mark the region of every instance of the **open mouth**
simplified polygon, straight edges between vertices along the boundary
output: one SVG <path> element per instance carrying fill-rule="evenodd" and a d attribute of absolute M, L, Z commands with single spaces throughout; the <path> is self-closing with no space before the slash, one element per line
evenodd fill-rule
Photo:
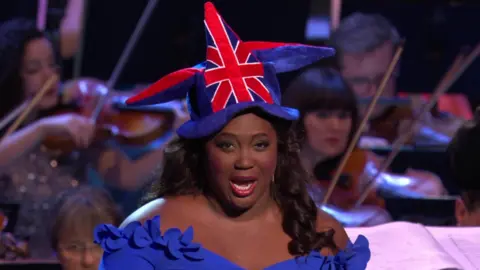
<path fill-rule="evenodd" d="M 235 196 L 243 198 L 252 195 L 254 191 L 257 184 L 257 180 L 252 178 L 250 179 L 235 179 L 230 181 L 230 185 L 233 193 Z"/>

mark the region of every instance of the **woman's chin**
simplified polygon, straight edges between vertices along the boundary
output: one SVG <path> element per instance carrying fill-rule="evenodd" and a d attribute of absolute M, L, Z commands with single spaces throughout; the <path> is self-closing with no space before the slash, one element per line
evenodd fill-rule
<path fill-rule="evenodd" d="M 240 212 L 246 211 L 253 207 L 256 203 L 257 199 L 252 196 L 249 197 L 241 198 L 236 197 L 232 198 L 230 204 L 230 208 L 235 211 L 242 211 Z"/>

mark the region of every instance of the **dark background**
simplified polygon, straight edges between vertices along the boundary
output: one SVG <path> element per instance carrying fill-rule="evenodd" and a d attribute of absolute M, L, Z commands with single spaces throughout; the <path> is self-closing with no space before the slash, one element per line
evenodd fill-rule
<path fill-rule="evenodd" d="M 406 41 L 399 81 L 400 90 L 410 92 L 430 92 L 446 70 L 462 47 L 468 45 L 473 46 L 480 41 L 480 5 L 472 1 L 401 1 L 345 0 L 342 9 L 342 17 L 356 11 L 381 13 L 392 21 Z M 182 1 L 178 0 L 160 0 L 119 81 L 121 85 L 152 82 L 171 71 L 198 63 L 204 58 L 203 0 Z M 88 4 L 84 58 L 82 64 L 82 75 L 108 79 L 113 68 L 148 1 L 144 0 L 90 0 Z M 306 21 L 308 17 L 311 4 L 310 0 L 222 0 L 214 2 L 224 18 L 240 36 L 243 40 L 259 40 L 297 42 L 307 42 L 304 37 Z M 480 60 L 477 60 L 464 74 L 449 92 L 467 93 L 474 107 L 480 102 L 480 92 L 476 89 L 480 88 Z M 14 16 L 35 17 L 37 0 L 15 0 L 0 3 L 0 19 L 4 20 Z M 56 27 L 63 8 L 66 4 L 66 0 L 50 0 L 49 27 Z M 321 5 L 327 16 L 329 9 L 329 0 L 324 0 Z M 72 60 L 65 65 L 71 69 Z M 71 75 L 71 70 L 67 69 L 66 76 Z"/>

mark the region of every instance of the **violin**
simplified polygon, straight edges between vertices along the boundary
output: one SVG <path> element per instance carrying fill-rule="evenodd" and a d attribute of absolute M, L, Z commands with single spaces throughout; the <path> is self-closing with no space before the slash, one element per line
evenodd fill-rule
<path fill-rule="evenodd" d="M 425 105 L 420 96 L 414 95 L 407 98 L 381 98 L 380 104 L 384 103 L 388 105 L 379 116 L 370 119 L 369 123 L 369 127 L 365 135 L 375 137 L 386 139 L 389 143 L 393 143 L 402 133 L 412 128 L 416 130 L 404 143 L 408 145 L 423 144 L 430 144 L 444 145 L 449 143 L 456 129 L 457 123 L 462 123 L 461 119 L 459 119 L 448 114 L 443 113 L 439 110 L 438 106 L 434 106 L 414 127 L 411 126 L 418 114 L 419 108 Z"/>
<path fill-rule="evenodd" d="M 365 177 L 365 169 L 370 161 L 366 151 L 358 148 L 356 148 L 350 155 L 334 190 L 331 196 L 331 200 L 330 201 L 333 205 L 342 209 L 352 209 L 359 197 L 362 191 L 363 177 Z M 385 203 L 383 199 L 376 194 L 376 191 L 371 191 L 368 196 L 365 202 L 366 205 L 376 206 L 381 208 L 385 208 Z M 319 179 L 312 185 L 317 185 L 319 189 L 326 190 L 330 184 L 330 179 Z M 331 172 L 332 176 L 336 172 Z"/>
<path fill-rule="evenodd" d="M 383 138 L 387 140 L 391 143 L 398 137 L 399 129 L 403 121 L 413 119 L 414 116 L 412 108 L 408 107 L 390 106 L 379 116 L 374 118 L 370 120 L 369 125 L 369 129 L 367 133 L 370 136 L 378 137 Z M 413 137 L 410 137 L 407 142 L 407 144 L 413 144 Z"/>
<path fill-rule="evenodd" d="M 29 253 L 28 246 L 27 242 L 23 241 L 18 241 L 9 233 L 2 232 L 7 227 L 8 223 L 8 217 L 0 210 L 0 248 L 1 246 L 0 253 L 0 257 L 5 258 L 14 257 L 12 258 L 19 257 L 24 257 L 22 258 L 28 257 Z"/>
<path fill-rule="evenodd" d="M 129 97 L 130 93 L 122 93 L 110 91 L 103 82 L 93 79 L 80 79 L 66 84 L 61 97 L 70 105 L 55 110 L 49 113 L 55 115 L 70 113 L 79 114 L 86 117 L 91 117 L 95 110 L 97 105 L 101 99 L 108 99 L 103 104 L 96 121 L 96 132 L 94 138 L 94 142 L 104 141 L 110 139 L 116 140 L 123 144 L 136 145 L 140 145 L 147 144 L 160 137 L 168 131 L 172 129 L 175 117 L 174 109 L 169 105 L 133 108 L 123 105 L 123 101 Z M 75 149 L 75 144 L 70 138 L 55 136 L 48 136 L 43 143 L 49 150 L 59 150 L 64 152 L 68 152 Z"/>
<path fill-rule="evenodd" d="M 392 218 L 388 212 L 382 207 L 371 205 L 364 205 L 354 208 L 347 209 L 334 205 L 339 200 L 337 200 L 332 204 L 322 205 L 322 201 L 324 194 L 324 189 L 317 185 L 313 185 L 308 188 L 311 197 L 314 201 L 317 207 L 333 217 L 345 227 L 358 227 L 373 226 L 383 224 L 392 221 Z"/>
<path fill-rule="evenodd" d="M 383 195 L 412 198 L 437 198 L 443 196 L 445 192 L 442 182 L 435 174 L 427 172 L 410 169 L 403 175 L 396 174 L 388 172 L 381 172 L 375 180 L 376 187 L 369 192 L 363 204 L 363 205 L 376 206 L 381 208 L 385 208 L 385 202 L 381 195 Z M 331 204 L 342 209 L 353 209 L 366 185 L 378 172 L 381 160 L 376 154 L 364 149 L 356 148 L 348 159 L 342 174 L 331 196 Z M 331 181 L 317 181 L 316 185 L 323 189 L 327 188 Z"/>
<path fill-rule="evenodd" d="M 384 209 L 380 207 L 372 206 L 361 206 L 354 209 L 346 210 L 341 209 L 332 205 L 324 205 L 319 207 L 325 212 L 331 215 L 345 227 L 362 227 L 375 226 L 393 221 L 391 215 Z"/>
<path fill-rule="evenodd" d="M 7 227 L 8 223 L 8 217 L 2 212 L 4 211 L 0 211 L 0 232 L 1 232 Z"/>

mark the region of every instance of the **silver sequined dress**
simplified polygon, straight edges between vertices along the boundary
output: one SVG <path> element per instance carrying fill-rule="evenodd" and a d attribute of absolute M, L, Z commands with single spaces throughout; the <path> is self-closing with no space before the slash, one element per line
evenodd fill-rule
<path fill-rule="evenodd" d="M 58 195 L 65 190 L 73 188 L 79 185 L 79 181 L 73 177 L 77 169 L 75 158 L 69 158 L 67 162 L 59 156 L 48 152 L 42 146 L 38 148 L 22 157 L 19 158 L 0 173 L 0 202 L 19 203 L 20 207 L 18 218 L 15 228 L 15 235 L 20 239 L 29 239 L 28 242 L 30 253 L 30 257 L 43 259 L 53 257 L 53 252 L 50 246 L 50 236 L 48 231 L 50 223 L 50 211 Z"/>

